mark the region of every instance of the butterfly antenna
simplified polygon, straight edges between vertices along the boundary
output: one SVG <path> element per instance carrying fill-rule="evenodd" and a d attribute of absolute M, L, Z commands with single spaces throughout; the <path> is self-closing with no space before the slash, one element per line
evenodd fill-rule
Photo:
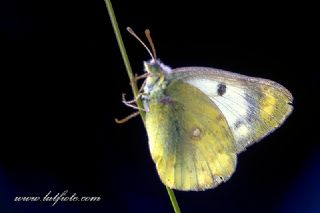
<path fill-rule="evenodd" d="M 145 32 L 145 34 L 152 49 L 153 54 L 154 58 L 158 58 L 156 56 L 156 50 L 150 34 L 150 30 L 148 29 L 146 29 Z"/>
<path fill-rule="evenodd" d="M 152 59 L 155 60 L 155 56 L 153 55 L 152 54 L 148 47 L 143 43 L 143 42 L 135 33 L 130 27 L 127 27 L 127 31 L 139 41 L 145 48 L 148 52 Z"/>

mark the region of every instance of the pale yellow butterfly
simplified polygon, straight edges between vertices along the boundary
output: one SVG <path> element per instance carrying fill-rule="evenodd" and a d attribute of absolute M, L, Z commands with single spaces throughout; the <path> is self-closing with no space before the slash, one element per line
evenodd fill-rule
<path fill-rule="evenodd" d="M 222 182 L 228 180 L 235 170 L 238 154 L 245 150 L 249 145 L 259 141 L 281 125 L 293 109 L 292 104 L 293 98 L 290 92 L 278 83 L 266 79 L 250 77 L 218 69 L 203 67 L 185 67 L 172 69 L 157 60 L 152 41 L 151 43 L 153 54 L 147 49 L 152 57 L 150 61 L 144 63 L 145 70 L 148 74 L 142 97 L 146 112 L 146 127 L 148 135 L 150 151 L 157 168 L 160 178 L 165 185 L 171 188 L 188 191 L 189 190 L 197 191 L 216 187 Z M 150 36 L 147 36 L 150 42 Z"/>

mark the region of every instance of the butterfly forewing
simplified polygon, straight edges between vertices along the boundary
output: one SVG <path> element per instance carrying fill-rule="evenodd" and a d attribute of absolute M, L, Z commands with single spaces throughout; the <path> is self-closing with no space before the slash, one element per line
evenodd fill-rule
<path fill-rule="evenodd" d="M 223 114 L 231 130 L 235 140 L 237 152 L 241 152 L 249 145 L 260 140 L 282 124 L 283 122 L 291 112 L 293 108 L 291 104 L 294 99 L 288 90 L 279 84 L 270 80 L 250 77 L 217 69 L 202 67 L 184 67 L 175 69 L 171 72 L 170 77 L 173 81 L 181 80 L 199 89 L 211 99 Z"/>

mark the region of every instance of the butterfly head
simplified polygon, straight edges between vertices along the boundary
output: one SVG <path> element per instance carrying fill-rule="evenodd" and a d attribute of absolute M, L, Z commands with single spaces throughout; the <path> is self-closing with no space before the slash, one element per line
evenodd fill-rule
<path fill-rule="evenodd" d="M 164 83 L 166 80 L 167 75 L 171 72 L 171 68 L 161 63 L 159 59 L 152 59 L 148 61 L 144 61 L 144 69 L 148 74 L 147 80 L 146 83 L 144 90 L 145 93 L 148 93 L 153 90 L 157 90 L 154 88 L 162 88 L 160 85 L 164 86 L 165 84 Z"/>
<path fill-rule="evenodd" d="M 163 64 L 157 57 L 156 51 L 150 34 L 150 30 L 146 29 L 145 32 L 145 34 L 148 40 L 151 47 L 152 53 L 150 50 L 146 45 L 134 32 L 129 26 L 127 29 L 129 33 L 135 37 L 145 48 L 151 57 L 151 60 L 147 61 L 144 62 L 144 69 L 146 72 L 152 74 L 149 76 L 163 76 L 171 72 L 171 68 Z"/>
<path fill-rule="evenodd" d="M 172 70 L 169 66 L 167 66 L 164 64 L 158 59 L 152 59 L 148 61 L 144 61 L 144 69 L 147 73 L 151 73 L 153 75 L 165 75 L 169 74 Z"/>
<path fill-rule="evenodd" d="M 147 28 L 145 31 L 145 34 L 148 40 L 151 47 L 152 53 L 150 50 L 146 45 L 134 32 L 129 26 L 127 29 L 129 33 L 135 37 L 145 48 L 151 57 L 151 60 L 147 61 L 144 61 L 144 71 L 148 73 L 146 81 L 146 84 L 144 88 L 144 93 L 148 93 L 153 90 L 153 92 L 157 88 L 161 88 L 165 85 L 166 79 L 169 73 L 173 70 L 169 67 L 163 64 L 157 57 L 156 51 L 153 42 L 151 38 L 150 32 Z"/>

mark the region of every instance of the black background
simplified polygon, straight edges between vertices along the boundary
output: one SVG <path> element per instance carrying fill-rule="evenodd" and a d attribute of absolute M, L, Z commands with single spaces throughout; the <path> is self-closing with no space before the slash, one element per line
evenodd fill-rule
<path fill-rule="evenodd" d="M 115 125 L 114 117 L 122 118 L 134 111 L 121 103 L 121 93 L 131 94 L 126 73 L 103 0 L 69 1 L 23 1 L 3 0 L 0 9 L 1 96 L 0 189 L 0 212 L 173 212 L 166 191 L 159 179 L 149 153 L 146 134 L 139 117 L 123 125 Z M 150 59 L 148 54 L 136 40 L 124 30 L 129 25 L 145 40 L 143 34 L 144 28 L 150 28 L 158 54 L 164 63 L 173 67 L 186 66 L 204 66 L 224 69 L 247 75 L 272 79 L 288 88 L 295 98 L 293 113 L 281 128 L 239 156 L 237 171 L 228 182 L 215 189 L 204 192 L 175 192 L 183 212 L 320 212 L 320 151 L 318 135 L 319 62 L 318 24 L 315 6 L 290 2 L 282 5 L 268 1 L 249 3 L 198 1 L 189 3 L 184 1 L 112 1 L 133 70 L 137 73 L 142 73 L 142 61 Z M 79 196 L 101 196 L 101 202 L 58 202 L 53 208 L 51 202 L 13 202 L 16 196 L 43 196 L 50 191 L 54 194 L 62 192 L 69 189 L 68 195 L 75 193 Z"/>

